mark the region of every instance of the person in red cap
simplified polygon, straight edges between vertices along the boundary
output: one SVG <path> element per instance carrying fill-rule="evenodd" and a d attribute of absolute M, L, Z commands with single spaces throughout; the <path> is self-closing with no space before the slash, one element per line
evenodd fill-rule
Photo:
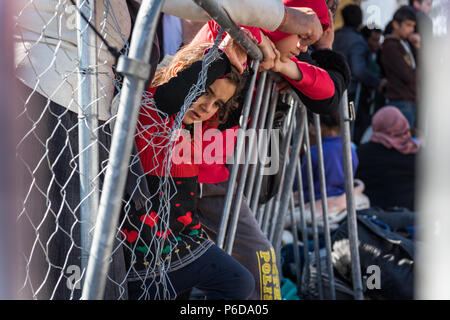
<path fill-rule="evenodd" d="M 288 34 L 278 30 L 273 31 L 252 27 L 243 27 L 250 31 L 253 39 L 258 45 L 262 51 L 265 58 L 261 64 L 260 71 L 272 69 L 274 71 L 278 72 L 294 87 L 311 99 L 326 99 L 331 97 L 335 94 L 333 82 L 326 71 L 320 68 L 298 60 L 296 56 L 306 51 L 310 42 L 300 35 L 294 34 Z M 327 5 L 324 0 L 283 0 L 285 7 L 289 7 L 300 8 L 304 10 L 309 10 L 317 16 L 325 32 L 330 26 L 329 14 Z M 192 41 L 190 45 L 207 42 L 212 42 L 217 37 L 220 26 L 215 21 L 211 20 L 199 31 Z"/>
<path fill-rule="evenodd" d="M 288 84 L 293 88 L 307 108 L 316 113 L 327 114 L 336 109 L 341 96 L 346 87 L 343 74 L 347 71 L 344 58 L 331 51 L 333 29 L 328 32 L 332 23 L 328 9 L 324 0 L 283 0 L 285 6 L 309 7 L 302 10 L 310 9 L 318 17 L 325 31 L 322 37 L 318 42 L 317 52 L 314 56 L 319 63 L 310 58 L 308 62 L 301 61 L 295 56 L 306 54 L 307 44 L 300 36 L 288 34 L 279 30 L 272 32 L 268 30 L 250 27 L 245 27 L 251 33 L 250 37 L 256 42 L 266 57 L 270 55 L 270 49 L 276 57 L 272 57 L 272 62 L 264 61 L 260 65 L 260 70 L 273 70 L 281 73 Z M 280 284 L 273 246 L 261 230 L 255 216 L 245 199 L 241 203 L 239 219 L 232 255 L 254 275 L 256 284 L 255 289 L 250 299 L 263 300 L 280 299 Z M 207 230 L 209 235 L 213 238 L 217 235 L 228 186 L 229 171 L 224 164 L 204 164 L 199 165 L 199 182 L 203 184 L 202 195 L 198 202 L 200 220 Z M 219 25 L 210 20 L 198 33 L 193 42 L 213 41 L 218 33 Z M 262 274 L 261 267 L 266 264 L 271 266 L 269 274 Z M 332 67 L 331 64 L 339 65 L 340 68 Z M 294 75 L 296 71 L 302 75 Z M 263 276 L 266 280 L 262 281 Z"/>

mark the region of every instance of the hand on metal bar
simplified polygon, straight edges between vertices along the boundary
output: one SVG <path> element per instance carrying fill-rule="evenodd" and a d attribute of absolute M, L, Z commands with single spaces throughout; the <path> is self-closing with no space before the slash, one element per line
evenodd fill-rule
<path fill-rule="evenodd" d="M 253 59 L 259 61 L 263 59 L 263 55 L 261 51 L 256 44 L 243 33 L 236 25 L 231 19 L 226 11 L 214 1 L 200 0 L 192 0 L 209 14 L 211 18 L 215 20 L 231 37 L 244 48 L 248 55 Z"/>
<path fill-rule="evenodd" d="M 223 50 L 229 59 L 231 64 L 236 67 L 240 74 L 243 73 L 247 65 L 247 54 L 243 47 L 238 43 L 228 34 L 224 39 L 218 47 Z M 250 32 L 245 32 L 246 34 L 251 36 Z M 245 29 L 242 30 L 245 31 Z"/>
<path fill-rule="evenodd" d="M 302 46 L 307 46 L 311 45 L 320 39 L 323 33 L 323 29 L 319 19 L 315 12 L 311 8 L 303 7 L 285 7 L 285 15 L 282 23 L 278 28 L 278 30 L 286 33 L 293 34 L 297 34 L 302 38 L 301 42 Z"/>

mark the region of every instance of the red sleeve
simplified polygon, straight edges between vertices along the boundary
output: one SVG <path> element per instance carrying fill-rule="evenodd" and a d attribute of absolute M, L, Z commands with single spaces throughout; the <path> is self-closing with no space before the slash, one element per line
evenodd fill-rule
<path fill-rule="evenodd" d="M 296 58 L 290 59 L 296 63 L 303 76 L 301 80 L 297 81 L 285 76 L 283 77 L 305 95 L 310 98 L 316 100 L 323 100 L 328 99 L 334 96 L 335 92 L 335 88 L 334 84 L 327 71 L 319 67 L 300 61 Z"/>

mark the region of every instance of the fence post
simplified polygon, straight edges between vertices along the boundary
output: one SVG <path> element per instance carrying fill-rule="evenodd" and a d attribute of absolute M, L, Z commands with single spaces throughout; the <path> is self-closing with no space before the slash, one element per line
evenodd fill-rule
<path fill-rule="evenodd" d="M 0 156 L 0 300 L 14 299 L 18 298 L 17 289 L 17 285 L 18 245 L 20 238 L 28 237 L 29 235 L 23 233 L 18 230 L 17 223 L 17 214 L 15 215 L 18 211 L 16 194 L 17 188 L 17 170 L 15 166 L 16 161 L 15 134 L 11 134 L 13 133 L 18 123 L 16 119 L 18 113 L 17 100 L 14 76 L 14 67 L 13 16 L 15 2 L 5 1 L 0 1 L 0 42 L 2 45 L 2 54 L 0 57 L 0 95 L 2 99 L 0 103 L 1 116 L 0 121 L 0 149 L 2 153 Z M 22 299 L 27 297 L 19 297 Z"/>
<path fill-rule="evenodd" d="M 87 269 L 85 282 L 83 288 L 82 299 L 102 299 L 104 291 L 111 252 L 116 231 L 127 174 L 127 167 L 130 161 L 130 157 L 140 103 L 150 69 L 149 61 L 154 36 L 159 15 L 164 1 L 160 0 L 143 0 L 138 14 L 131 41 L 128 58 L 122 56 L 119 60 L 118 71 L 124 73 L 125 77 L 121 93 L 118 114 L 112 140 L 108 167 L 106 173 L 92 245 Z"/>
<path fill-rule="evenodd" d="M 78 72 L 78 81 L 79 85 L 78 92 L 78 126 L 79 148 L 80 186 L 80 217 L 81 245 L 82 249 L 81 256 L 81 269 L 84 273 L 88 263 L 89 252 L 92 241 L 92 237 L 91 233 L 95 225 L 99 201 L 99 184 L 98 180 L 99 168 L 99 160 L 98 137 L 96 132 L 98 125 L 98 93 L 97 60 L 97 38 L 95 34 L 89 26 L 87 21 L 82 18 L 80 13 L 89 18 L 90 22 L 96 26 L 96 3 L 92 0 L 77 0 L 77 5 L 79 9 L 77 13 L 77 36 L 79 61 Z"/>
<path fill-rule="evenodd" d="M 356 209 L 354 195 L 354 187 L 352 163 L 350 128 L 349 109 L 347 91 L 345 91 L 341 100 L 340 109 L 341 114 L 340 118 L 342 137 L 344 168 L 346 193 L 347 213 L 348 231 L 349 235 L 352 271 L 352 279 L 355 299 L 359 300 L 363 300 L 363 292 L 359 254 L 358 247 L 359 245 L 357 227 Z"/>
<path fill-rule="evenodd" d="M 415 272 L 415 299 L 450 299 L 450 255 L 449 251 L 450 241 L 450 217 L 449 213 L 450 201 L 450 150 L 447 145 L 450 138 L 450 110 L 448 106 L 450 99 L 450 91 L 447 86 L 450 80 L 448 57 L 450 53 L 450 2 L 446 2 L 448 33 L 440 37 L 428 37 L 423 40 L 423 50 L 421 58 L 421 66 L 423 71 L 421 75 L 421 98 L 418 106 L 419 128 L 425 137 L 425 144 L 418 156 L 418 178 L 416 184 L 417 222 L 418 232 L 416 244 L 417 251 Z"/>

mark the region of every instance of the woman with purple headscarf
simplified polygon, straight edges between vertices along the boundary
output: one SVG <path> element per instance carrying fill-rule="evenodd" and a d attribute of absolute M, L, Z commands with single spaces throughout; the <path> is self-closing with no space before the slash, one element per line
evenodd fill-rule
<path fill-rule="evenodd" d="M 415 178 L 416 155 L 420 149 L 421 144 L 412 137 L 410 127 L 408 121 L 397 108 L 390 106 L 382 107 L 373 117 L 372 122 L 373 133 L 369 142 L 361 145 L 357 151 L 360 163 L 356 173 L 356 177 L 364 182 L 366 186 L 365 193 L 369 196 L 372 206 L 379 207 L 385 209 L 392 207 L 403 207 L 414 211 Z"/>

